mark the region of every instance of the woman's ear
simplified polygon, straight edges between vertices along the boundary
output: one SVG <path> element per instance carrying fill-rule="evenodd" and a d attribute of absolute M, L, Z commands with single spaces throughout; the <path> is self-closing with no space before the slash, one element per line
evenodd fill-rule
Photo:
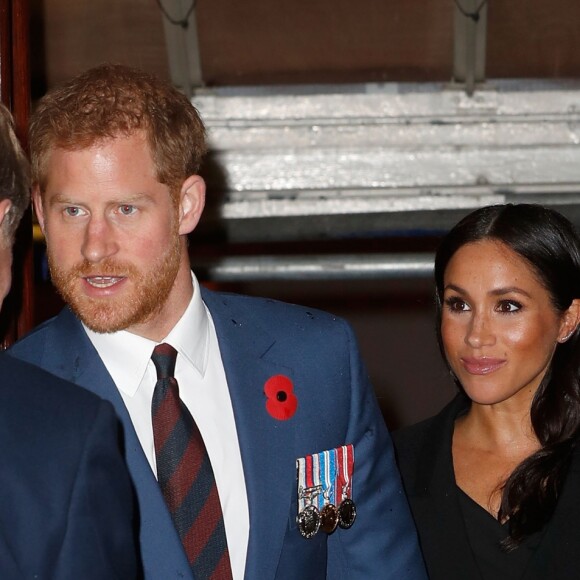
<path fill-rule="evenodd" d="M 203 178 L 197 175 L 192 175 L 183 182 L 180 192 L 179 215 L 179 235 L 185 235 L 191 233 L 197 225 L 201 217 L 205 203 L 205 192 L 206 188 Z"/>
<path fill-rule="evenodd" d="M 569 307 L 564 314 L 562 320 L 558 337 L 558 342 L 563 343 L 567 341 L 577 329 L 580 322 L 580 299 L 574 299 Z"/>

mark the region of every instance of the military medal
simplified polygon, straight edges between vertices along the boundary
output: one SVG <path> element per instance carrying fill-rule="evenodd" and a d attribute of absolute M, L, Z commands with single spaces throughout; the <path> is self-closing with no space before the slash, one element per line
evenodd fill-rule
<path fill-rule="evenodd" d="M 298 513 L 296 520 L 300 534 L 305 538 L 312 538 L 320 530 L 331 535 L 337 528 L 348 529 L 353 525 L 356 518 L 356 507 L 352 498 L 352 480 L 354 468 L 354 450 L 353 445 L 347 445 L 297 459 L 298 493 Z"/>
<path fill-rule="evenodd" d="M 323 504 L 320 510 L 320 528 L 328 534 L 333 533 L 338 525 L 338 511 L 336 507 L 336 450 L 327 450 L 319 454 L 319 458 L 322 488 L 323 488 L 322 500 Z"/>
<path fill-rule="evenodd" d="M 319 462 L 313 460 L 313 456 L 309 456 L 297 459 L 298 484 L 298 515 L 296 519 L 299 531 L 303 537 L 309 539 L 316 535 L 320 527 L 321 521 L 320 513 L 317 506 L 318 501 L 318 497 L 322 492 L 322 487 L 319 478 L 315 475 L 314 464 Z"/>
<path fill-rule="evenodd" d="M 349 498 L 345 498 L 341 503 L 338 510 L 338 524 L 342 529 L 346 529 L 350 528 L 353 524 L 355 520 L 356 516 L 356 507 L 354 502 Z"/>
<path fill-rule="evenodd" d="M 337 527 L 339 518 L 338 514 L 338 510 L 334 504 L 329 503 L 324 506 L 320 512 L 320 527 L 325 533 L 329 534 L 333 533 Z"/>
<path fill-rule="evenodd" d="M 316 535 L 321 525 L 321 516 L 317 508 L 313 505 L 309 505 L 301 511 L 297 517 L 297 522 L 300 533 L 304 538 L 309 539 Z"/>
<path fill-rule="evenodd" d="M 352 497 L 352 478 L 354 467 L 354 449 L 352 445 L 348 445 L 337 449 L 338 460 L 337 473 L 337 486 L 341 493 L 341 502 L 338 508 L 338 525 L 343 529 L 348 529 L 353 525 L 356 518 L 356 507 Z"/>

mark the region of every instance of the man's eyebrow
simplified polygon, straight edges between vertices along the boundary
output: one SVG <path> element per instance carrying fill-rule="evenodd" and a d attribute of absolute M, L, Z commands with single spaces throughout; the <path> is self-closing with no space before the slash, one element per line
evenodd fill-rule
<path fill-rule="evenodd" d="M 56 193 L 49 198 L 49 205 L 64 204 L 69 204 L 73 205 L 74 203 L 71 198 L 60 193 Z"/>
<path fill-rule="evenodd" d="M 121 205 L 126 204 L 131 204 L 140 201 L 146 201 L 151 199 L 151 195 L 147 193 L 138 193 L 125 196 L 120 195 L 117 199 L 108 200 L 107 204 L 117 204 Z M 83 205 L 83 201 L 76 200 L 72 197 L 61 193 L 56 193 L 49 198 L 49 205 L 65 204 L 66 205 Z"/>

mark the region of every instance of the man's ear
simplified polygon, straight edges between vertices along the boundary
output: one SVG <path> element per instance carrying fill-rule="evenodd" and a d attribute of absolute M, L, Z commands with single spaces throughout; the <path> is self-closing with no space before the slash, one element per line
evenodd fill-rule
<path fill-rule="evenodd" d="M 201 217 L 205 204 L 205 193 L 206 187 L 203 178 L 198 175 L 192 175 L 183 182 L 180 192 L 179 217 L 179 235 L 185 235 L 191 233 L 197 225 Z"/>
<path fill-rule="evenodd" d="M 567 341 L 577 329 L 580 322 L 580 299 L 574 299 L 569 307 L 564 314 L 562 320 L 558 337 L 558 342 L 562 343 Z"/>
<path fill-rule="evenodd" d="M 12 206 L 12 202 L 8 199 L 4 199 L 0 201 L 0 228 L 4 225 L 6 217 Z"/>
<path fill-rule="evenodd" d="M 45 235 L 44 219 L 44 215 L 41 196 L 40 189 L 38 185 L 34 185 L 32 189 L 32 202 L 36 216 L 42 231 Z"/>

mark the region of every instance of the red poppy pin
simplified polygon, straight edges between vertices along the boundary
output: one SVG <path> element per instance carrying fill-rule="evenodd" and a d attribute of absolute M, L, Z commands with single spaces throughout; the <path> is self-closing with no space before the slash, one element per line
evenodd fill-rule
<path fill-rule="evenodd" d="M 293 391 L 293 383 L 286 375 L 274 375 L 267 380 L 264 386 L 264 392 L 267 398 L 266 403 L 266 409 L 273 418 L 280 420 L 288 420 L 295 414 L 298 404 L 298 400 Z"/>

